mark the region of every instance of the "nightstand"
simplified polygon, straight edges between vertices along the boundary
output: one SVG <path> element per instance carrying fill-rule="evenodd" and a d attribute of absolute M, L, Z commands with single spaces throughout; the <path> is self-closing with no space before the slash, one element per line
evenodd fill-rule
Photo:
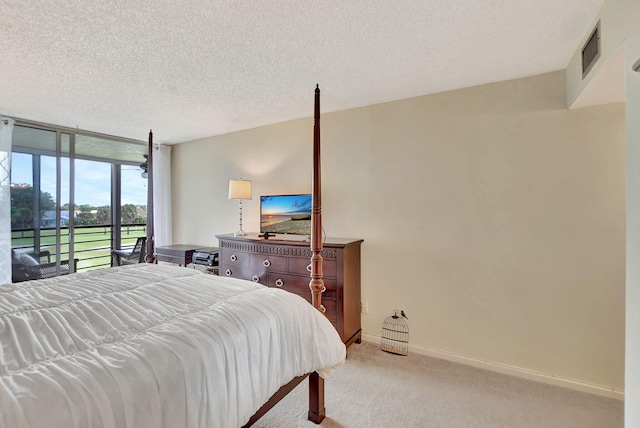
<path fill-rule="evenodd" d="M 156 247 L 155 252 L 156 261 L 175 263 L 185 267 L 192 262 L 193 252 L 202 246 L 182 244 L 176 244 L 160 247 Z"/>

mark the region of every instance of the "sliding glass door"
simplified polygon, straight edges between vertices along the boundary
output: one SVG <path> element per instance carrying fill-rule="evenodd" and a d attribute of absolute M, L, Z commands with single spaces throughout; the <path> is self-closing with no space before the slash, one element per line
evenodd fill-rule
<path fill-rule="evenodd" d="M 67 131 L 63 129 L 51 129 L 20 124 L 15 126 L 13 134 L 11 176 L 11 202 L 12 245 L 17 264 L 22 257 L 27 263 L 33 264 L 26 255 L 30 255 L 40 263 L 48 262 L 55 265 L 54 274 L 94 269 L 111 266 L 111 249 L 125 247 L 135 241 L 136 236 L 146 236 L 146 183 L 140 167 L 147 149 L 145 143 Z"/>
<path fill-rule="evenodd" d="M 68 221 L 60 211 L 60 200 L 64 198 L 69 199 L 70 168 L 69 153 L 72 138 L 69 134 L 43 129 L 15 126 L 13 133 L 11 176 L 11 206 L 12 248 L 17 260 L 31 266 L 36 262 L 50 264 L 47 269 L 47 275 L 58 275 L 61 271 L 61 262 L 66 256 L 69 261 L 68 236 L 61 233 L 61 229 Z M 13 272 L 18 280 L 38 278 L 39 272 L 34 268 L 28 271 L 24 268 L 22 277 Z M 73 270 L 74 266 L 68 264 L 64 271 Z"/>

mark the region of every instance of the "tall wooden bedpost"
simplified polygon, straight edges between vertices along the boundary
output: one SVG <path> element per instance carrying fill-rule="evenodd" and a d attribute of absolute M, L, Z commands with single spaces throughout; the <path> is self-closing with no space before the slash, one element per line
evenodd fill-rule
<path fill-rule="evenodd" d="M 153 137 L 152 130 L 150 130 L 148 140 L 147 176 L 147 218 L 146 222 L 147 228 L 145 255 L 145 261 L 148 263 L 153 263 L 155 258 L 154 253 L 154 227 L 153 204 Z"/>
<path fill-rule="evenodd" d="M 325 309 L 321 303 L 321 296 L 325 289 L 322 277 L 322 236 L 320 182 L 320 106 L 320 92 L 318 84 L 315 91 L 314 128 L 314 146 L 312 186 L 312 207 L 311 240 L 310 246 L 312 255 L 311 260 L 311 280 L 309 285 L 312 295 L 312 302 L 315 308 L 324 313 Z M 325 407 L 324 380 L 317 372 L 313 372 L 308 375 L 309 397 L 308 419 L 318 425 L 325 419 L 326 413 Z M 281 399 L 298 385 L 307 375 L 296 378 L 288 384 L 280 388 L 278 392 L 254 414 L 244 428 L 249 427 L 277 403 Z"/>
<path fill-rule="evenodd" d="M 325 289 L 323 280 L 322 263 L 322 231 L 321 208 L 321 168 L 320 145 L 320 92 L 318 84 L 315 90 L 313 149 L 312 201 L 311 238 L 310 244 L 312 253 L 311 262 L 311 280 L 309 286 L 312 293 L 312 303 L 314 307 L 324 313 L 325 309 L 322 305 L 321 301 L 322 295 Z"/>
<path fill-rule="evenodd" d="M 326 311 L 321 302 L 322 294 L 325 288 L 322 276 L 322 232 L 321 209 L 321 173 L 320 150 L 320 94 L 319 85 L 317 85 L 315 91 L 314 124 L 313 161 L 312 190 L 312 209 L 311 232 L 311 280 L 309 285 L 312 295 L 312 303 L 314 307 L 323 313 Z M 309 376 L 309 404 L 308 419 L 317 424 L 323 421 L 326 413 L 324 405 L 324 379 L 316 372 L 312 372 Z"/>

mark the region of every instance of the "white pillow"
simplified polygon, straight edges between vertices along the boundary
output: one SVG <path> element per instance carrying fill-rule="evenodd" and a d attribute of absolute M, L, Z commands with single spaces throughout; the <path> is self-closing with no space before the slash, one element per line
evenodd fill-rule
<path fill-rule="evenodd" d="M 28 266 L 35 266 L 40 264 L 37 260 L 30 255 L 26 253 L 20 253 L 19 252 L 18 257 L 21 263 Z"/>

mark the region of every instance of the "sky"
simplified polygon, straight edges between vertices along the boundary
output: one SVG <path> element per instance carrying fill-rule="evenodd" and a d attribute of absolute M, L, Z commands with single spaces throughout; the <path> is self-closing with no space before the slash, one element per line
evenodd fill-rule
<path fill-rule="evenodd" d="M 107 163 L 76 159 L 75 166 L 75 205 L 82 205 L 86 204 L 97 207 L 111 205 L 111 165 Z M 141 177 L 142 170 L 136 166 L 122 165 L 122 187 L 121 194 L 122 204 L 146 205 L 147 199 L 147 180 Z M 33 180 L 32 176 L 31 155 L 12 152 L 11 179 L 12 184 L 27 184 L 32 185 Z M 56 158 L 48 156 L 41 156 L 41 187 L 43 192 L 47 192 L 55 198 L 56 192 Z M 69 180 L 62 179 L 62 189 L 61 206 L 69 202 Z M 62 158 L 62 177 L 69 175 L 69 158 Z"/>
<path fill-rule="evenodd" d="M 311 195 L 282 195 L 278 196 L 261 196 L 261 214 L 267 215 L 282 214 L 292 214 L 301 212 L 310 213 L 312 209 L 312 205 Z"/>

